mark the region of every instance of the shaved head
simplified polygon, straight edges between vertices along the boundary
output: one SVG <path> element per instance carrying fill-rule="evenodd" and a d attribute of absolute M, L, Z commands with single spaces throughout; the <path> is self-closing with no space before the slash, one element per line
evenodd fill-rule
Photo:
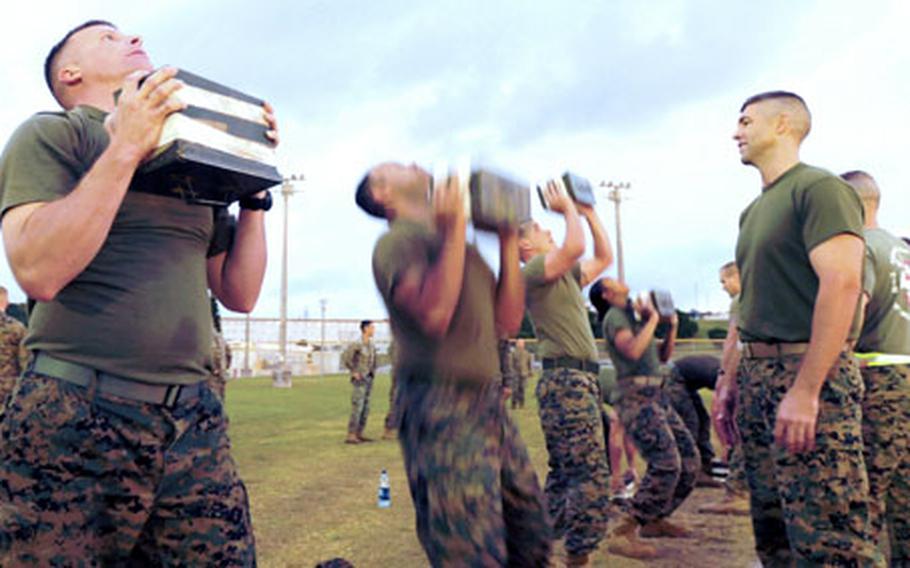
<path fill-rule="evenodd" d="M 771 91 L 750 96 L 743 104 L 740 110 L 742 112 L 751 105 L 758 105 L 762 113 L 769 117 L 775 117 L 781 115 L 785 116 L 791 132 L 798 142 L 802 142 L 808 135 L 811 129 L 811 115 L 805 101 L 797 94 L 785 91 Z"/>
<path fill-rule="evenodd" d="M 841 178 L 851 185 L 863 202 L 873 204 L 876 208 L 879 205 L 881 196 L 879 188 L 873 177 L 864 171 L 855 170 L 841 174 Z"/>

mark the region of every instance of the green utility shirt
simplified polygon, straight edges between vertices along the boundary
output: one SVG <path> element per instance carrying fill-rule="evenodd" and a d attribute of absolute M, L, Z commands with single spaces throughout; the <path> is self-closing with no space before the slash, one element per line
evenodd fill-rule
<path fill-rule="evenodd" d="M 217 242 L 213 235 L 227 234 L 219 229 L 230 224 L 222 210 L 185 203 L 177 199 L 130 190 L 126 193 L 102 248 L 88 266 L 58 293 L 53 301 L 37 303 L 31 316 L 26 347 L 46 352 L 58 358 L 148 383 L 167 384 L 190 384 L 203 380 L 212 366 L 212 320 L 207 293 L 206 258 L 227 250 L 230 236 Z M 53 201 L 68 196 L 110 143 L 103 125 L 105 112 L 82 105 L 70 111 L 41 113 L 30 118 L 14 132 L 0 160 L 0 207 L 3 215 L 12 208 L 27 203 Z"/>
<path fill-rule="evenodd" d="M 538 255 L 530 260 L 524 267 L 523 272 L 526 282 L 526 302 L 539 342 L 538 355 L 542 358 L 550 358 L 566 356 L 589 361 L 597 361 L 597 352 L 586 307 L 583 302 L 580 283 L 581 279 L 581 267 L 578 263 L 569 271 L 551 282 L 547 282 L 544 278 L 545 255 Z"/>
<path fill-rule="evenodd" d="M 862 238 L 863 213 L 861 204 L 853 189 L 846 183 L 826 171 L 800 163 L 782 175 L 745 209 L 740 218 L 740 231 L 736 249 L 736 260 L 741 276 L 740 308 L 738 327 L 742 341 L 789 342 L 806 342 L 810 340 L 813 311 L 819 283 L 809 259 L 809 253 L 814 247 L 839 234 L 848 233 Z M 855 325 L 849 338 L 857 337 L 858 331 Z"/>
<path fill-rule="evenodd" d="M 392 223 L 388 232 L 379 239 L 373 252 L 373 272 L 377 287 L 385 303 L 398 350 L 396 362 L 400 378 L 408 380 L 436 380 L 459 383 L 486 383 L 500 374 L 494 318 L 496 285 L 495 277 L 474 246 L 467 246 L 462 288 L 454 314 L 446 334 L 442 339 L 434 339 L 423 332 L 417 321 L 397 306 L 393 300 L 396 285 L 408 269 L 416 269 L 424 273 L 436 263 L 442 246 L 442 239 L 427 227 L 407 220 L 397 220 Z"/>
<path fill-rule="evenodd" d="M 900 239 L 883 229 L 865 229 L 866 249 L 866 259 L 864 269 L 864 292 L 869 295 L 862 332 L 858 341 L 856 350 L 860 352 L 872 352 L 892 354 L 910 354 L 910 248 Z"/>
<path fill-rule="evenodd" d="M 610 357 L 616 370 L 616 380 L 634 376 L 660 376 L 660 362 L 657 350 L 656 340 L 652 339 L 639 359 L 635 360 L 625 357 L 616 346 L 616 336 L 619 331 L 627 328 L 634 335 L 638 334 L 641 328 L 645 325 L 645 321 L 634 321 L 630 315 L 629 311 L 620 309 L 613 306 L 608 311 L 603 322 L 603 334 Z"/>
<path fill-rule="evenodd" d="M 365 342 L 361 339 L 348 345 L 342 355 L 341 359 L 342 365 L 352 373 L 360 374 L 362 378 L 375 373 L 376 365 L 376 350 L 372 340 Z"/>

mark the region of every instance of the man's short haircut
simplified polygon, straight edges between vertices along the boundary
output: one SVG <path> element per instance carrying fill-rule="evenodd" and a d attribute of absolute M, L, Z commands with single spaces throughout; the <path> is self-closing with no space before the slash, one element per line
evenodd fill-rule
<path fill-rule="evenodd" d="M 720 271 L 724 274 L 738 273 L 738 268 L 735 261 L 730 261 L 721 266 Z"/>
<path fill-rule="evenodd" d="M 519 238 L 526 238 L 530 232 L 534 224 L 533 219 L 529 219 L 519 224 L 518 229 L 518 234 Z"/>
<path fill-rule="evenodd" d="M 370 215 L 379 218 L 386 218 L 385 210 L 383 206 L 374 199 L 371 192 L 370 172 L 367 172 L 358 185 L 355 196 L 355 201 L 360 208 Z"/>
<path fill-rule="evenodd" d="M 589 290 L 589 299 L 592 305 L 594 306 L 598 316 L 598 322 L 602 323 L 610 306 L 609 302 L 603 297 L 604 288 L 603 279 L 597 279 Z"/>
<path fill-rule="evenodd" d="M 866 202 L 870 202 L 877 206 L 879 205 L 881 197 L 880 191 L 874 178 L 866 172 L 861 170 L 853 170 L 843 173 L 840 177 L 852 186 L 862 201 Z"/>
<path fill-rule="evenodd" d="M 51 48 L 45 59 L 44 66 L 44 75 L 46 83 L 51 93 L 58 102 L 61 102 L 54 88 L 54 69 L 58 56 L 69 40 L 73 35 L 87 28 L 97 26 L 108 26 L 116 29 L 116 26 L 108 21 L 95 19 L 87 21 L 73 28 L 66 33 L 64 37 Z"/>
<path fill-rule="evenodd" d="M 792 92 L 780 90 L 774 90 L 757 94 L 747 98 L 740 108 L 741 113 L 750 105 L 764 101 L 772 100 L 781 102 L 791 105 L 796 105 L 805 113 L 803 117 L 797 116 L 794 126 L 798 132 L 800 142 L 809 134 L 811 127 L 811 114 L 805 101 L 801 96 Z M 803 122 L 800 118 L 805 119 L 805 124 L 800 124 Z"/>
<path fill-rule="evenodd" d="M 776 90 L 757 94 L 747 98 L 740 108 L 740 112 L 744 111 L 748 106 L 760 102 L 767 100 L 786 99 L 797 100 L 808 112 L 808 107 L 803 98 L 797 94 L 788 91 Z"/>
<path fill-rule="evenodd" d="M 373 323 L 371 320 L 362 320 L 360 323 L 360 328 L 361 332 L 362 332 Z"/>

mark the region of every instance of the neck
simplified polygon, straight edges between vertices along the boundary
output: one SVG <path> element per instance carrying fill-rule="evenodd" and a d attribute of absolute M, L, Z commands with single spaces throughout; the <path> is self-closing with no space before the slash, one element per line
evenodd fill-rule
<path fill-rule="evenodd" d="M 392 209 L 394 216 L 389 220 L 407 220 L 428 226 L 432 226 L 433 222 L 433 217 L 432 212 L 428 204 L 424 203 L 417 203 L 401 200 L 393 205 Z"/>
<path fill-rule="evenodd" d="M 869 229 L 876 229 L 880 227 L 877 220 L 877 209 L 873 209 L 867 208 L 865 212 L 864 228 Z"/>
<path fill-rule="evenodd" d="M 767 159 L 756 165 L 760 172 L 762 180 L 762 186 L 767 187 L 774 183 L 783 174 L 799 163 L 798 147 L 794 148 L 784 147 L 777 151 L 772 153 Z"/>
<path fill-rule="evenodd" d="M 105 86 L 81 91 L 78 95 L 70 99 L 71 108 L 81 105 L 85 105 L 94 107 L 109 113 L 116 107 L 113 94 L 118 87 L 109 88 Z"/>

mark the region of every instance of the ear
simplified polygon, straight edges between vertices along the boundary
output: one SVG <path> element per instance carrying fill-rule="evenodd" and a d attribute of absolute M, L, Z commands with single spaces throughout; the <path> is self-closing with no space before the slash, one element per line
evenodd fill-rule
<path fill-rule="evenodd" d="M 775 117 L 774 121 L 775 132 L 779 135 L 784 135 L 792 130 L 791 119 L 790 115 L 786 112 L 782 112 Z"/>
<path fill-rule="evenodd" d="M 57 79 L 60 84 L 68 87 L 72 87 L 82 82 L 82 75 L 81 70 L 77 64 L 69 64 L 60 68 L 57 74 Z"/>

